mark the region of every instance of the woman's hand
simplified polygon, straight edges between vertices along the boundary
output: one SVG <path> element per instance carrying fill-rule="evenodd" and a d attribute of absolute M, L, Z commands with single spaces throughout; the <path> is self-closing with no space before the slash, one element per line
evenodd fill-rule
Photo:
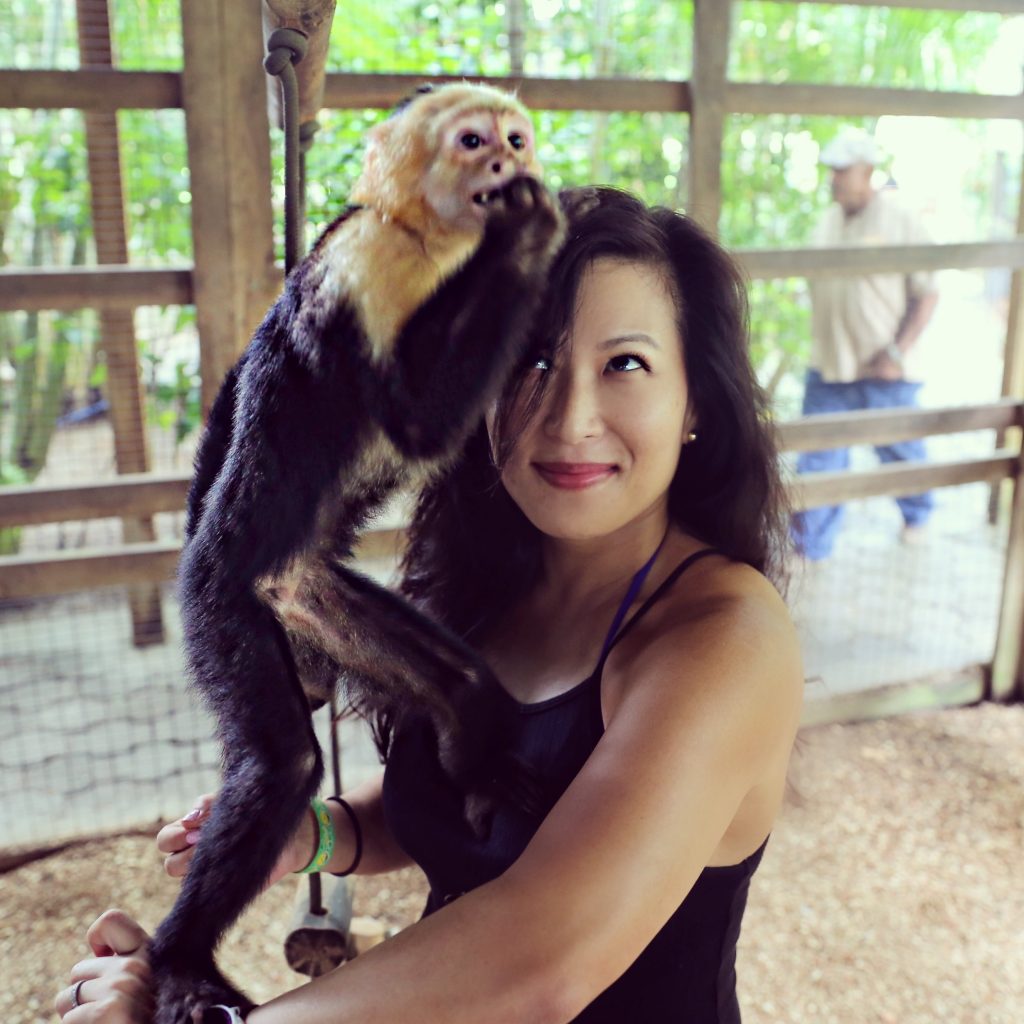
<path fill-rule="evenodd" d="M 105 1024 L 150 1024 L 154 1009 L 146 947 L 150 936 L 131 918 L 119 910 L 108 910 L 90 926 L 86 937 L 94 956 L 75 964 L 70 975 L 70 986 L 59 993 L 54 1002 L 56 1013 L 68 1024 L 91 1024 L 96 1021 Z"/>
<path fill-rule="evenodd" d="M 156 842 L 158 850 L 165 855 L 164 866 L 166 873 L 172 877 L 181 878 L 187 873 L 197 845 L 200 841 L 203 826 L 209 818 L 217 796 L 205 793 L 197 799 L 193 810 L 181 818 L 163 827 L 157 835 Z M 316 822 L 311 810 L 307 810 L 296 832 L 285 847 L 267 882 L 268 887 L 287 875 L 303 868 L 308 864 L 315 851 L 319 834 Z M 274 827 L 272 822 L 267 827 Z"/>

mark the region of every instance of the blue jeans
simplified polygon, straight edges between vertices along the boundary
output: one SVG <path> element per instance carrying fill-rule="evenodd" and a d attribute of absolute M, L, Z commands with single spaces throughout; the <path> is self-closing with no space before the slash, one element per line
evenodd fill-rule
<path fill-rule="evenodd" d="M 802 413 L 806 415 L 911 406 L 916 406 L 921 383 L 867 379 L 841 383 L 825 382 L 817 370 L 808 370 Z M 842 506 L 812 508 L 794 514 L 791 526 L 792 537 L 797 548 L 810 560 L 821 560 L 830 554 L 841 526 L 844 511 Z M 797 464 L 797 473 L 845 470 L 849 464 L 848 448 L 800 453 Z M 924 440 L 917 439 L 874 447 L 882 463 L 898 461 L 924 461 L 926 457 Z M 920 526 L 927 520 L 934 505 L 933 494 L 926 493 L 896 499 L 907 526 Z"/>

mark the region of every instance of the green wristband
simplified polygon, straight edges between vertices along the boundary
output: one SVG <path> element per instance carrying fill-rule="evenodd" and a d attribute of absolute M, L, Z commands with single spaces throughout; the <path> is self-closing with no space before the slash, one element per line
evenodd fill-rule
<path fill-rule="evenodd" d="M 335 833 L 332 819 L 326 804 L 318 798 L 313 798 L 310 803 L 318 825 L 319 834 L 318 847 L 312 859 L 306 867 L 296 872 L 302 874 L 321 872 L 330 861 L 334 851 L 335 843 Z"/>

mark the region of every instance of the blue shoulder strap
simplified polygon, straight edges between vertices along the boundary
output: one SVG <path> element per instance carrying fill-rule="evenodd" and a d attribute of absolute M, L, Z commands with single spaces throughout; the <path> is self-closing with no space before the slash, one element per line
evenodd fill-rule
<path fill-rule="evenodd" d="M 658 556 L 667 536 L 667 533 L 649 559 L 638 571 L 633 577 L 629 587 L 617 611 L 605 638 L 598 663 L 603 661 L 611 647 L 626 614 L 638 595 Z"/>

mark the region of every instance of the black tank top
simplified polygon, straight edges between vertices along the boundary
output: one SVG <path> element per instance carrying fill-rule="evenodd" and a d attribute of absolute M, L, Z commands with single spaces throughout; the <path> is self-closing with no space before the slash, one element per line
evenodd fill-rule
<path fill-rule="evenodd" d="M 574 1024 L 740 1024 L 736 991 L 735 954 L 750 881 L 765 849 L 764 845 L 737 865 L 705 868 L 680 906 L 628 970 L 575 1018 Z M 505 805 L 497 810 L 488 836 L 477 839 L 464 823 L 462 797 L 439 768 L 433 731 L 426 719 L 409 717 L 397 728 L 384 777 L 383 797 L 385 818 L 397 842 L 423 869 L 431 886 L 424 917 L 464 893 L 501 875 L 522 854 L 542 820 Z M 604 733 L 600 689 L 601 672 L 610 650 L 693 563 L 717 551 L 706 548 L 690 556 L 671 573 L 620 631 L 618 627 L 641 587 L 658 553 L 637 573 L 612 623 L 596 668 L 583 682 L 550 699 L 523 705 L 506 694 L 515 751 L 542 775 L 554 804 L 575 777 Z M 614 892 L 600 898 L 615 900 Z"/>

